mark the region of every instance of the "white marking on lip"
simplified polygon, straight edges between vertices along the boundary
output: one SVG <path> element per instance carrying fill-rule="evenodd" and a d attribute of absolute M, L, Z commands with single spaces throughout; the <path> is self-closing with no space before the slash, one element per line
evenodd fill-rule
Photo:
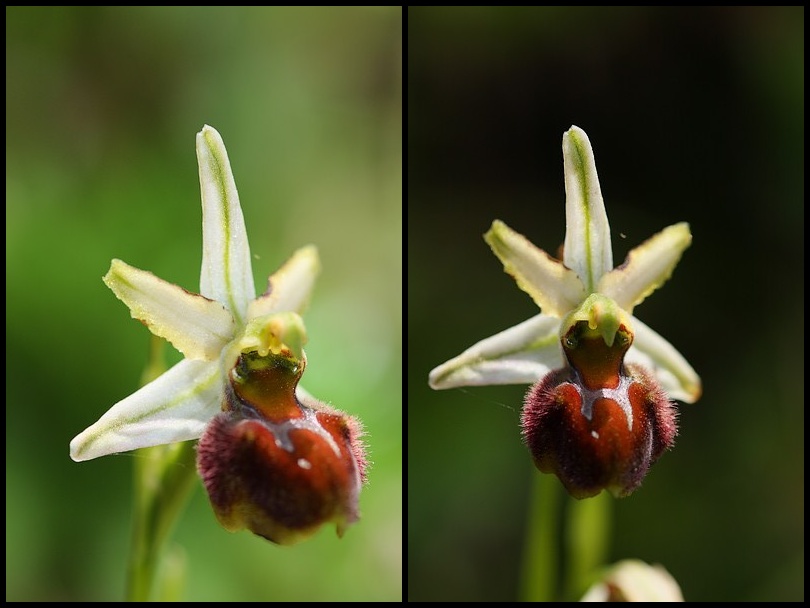
<path fill-rule="evenodd" d="M 621 375 L 619 386 L 615 388 L 601 388 L 594 390 L 589 389 L 585 387 L 577 371 L 573 370 L 575 381 L 567 383 L 575 388 L 580 396 L 582 404 L 581 408 L 581 412 L 588 420 L 592 420 L 593 411 L 593 405 L 596 400 L 601 398 L 610 399 L 616 402 L 625 414 L 628 423 L 628 427 L 632 432 L 633 424 L 633 414 L 629 396 L 629 389 L 634 380 L 629 376 Z"/>
<path fill-rule="evenodd" d="M 297 462 L 298 466 L 303 469 L 311 469 L 312 465 L 309 461 L 303 458 L 299 458 Z"/>

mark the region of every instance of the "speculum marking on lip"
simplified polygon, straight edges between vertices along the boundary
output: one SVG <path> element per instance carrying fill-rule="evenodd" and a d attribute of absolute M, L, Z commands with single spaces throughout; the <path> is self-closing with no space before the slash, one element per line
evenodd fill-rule
<path fill-rule="evenodd" d="M 629 392 L 631 386 L 634 381 L 629 376 L 621 375 L 618 387 L 614 388 L 603 387 L 596 389 L 590 389 L 580 382 L 571 382 L 567 383 L 575 389 L 579 395 L 581 400 L 581 412 L 588 420 L 592 420 L 593 416 L 593 406 L 597 399 L 608 399 L 614 402 L 619 406 L 626 416 L 629 430 L 633 429 L 633 415 Z M 578 376 L 576 370 L 574 370 L 575 379 Z M 594 438 L 599 438 L 597 434 Z"/>

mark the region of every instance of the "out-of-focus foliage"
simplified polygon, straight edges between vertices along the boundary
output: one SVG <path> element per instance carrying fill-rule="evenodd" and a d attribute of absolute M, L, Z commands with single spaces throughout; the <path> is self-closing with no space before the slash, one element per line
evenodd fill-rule
<path fill-rule="evenodd" d="M 663 565 L 677 580 L 687 601 L 804 600 L 804 499 L 804 8 L 798 7 L 658 8 L 422 8 L 408 9 L 409 157 L 409 364 L 408 595 L 411 600 L 516 600 L 531 478 L 538 475 L 519 436 L 519 413 L 526 386 L 473 388 L 434 392 L 427 387 L 428 372 L 474 342 L 537 314 L 537 307 L 514 284 L 481 237 L 497 217 L 549 252 L 565 237 L 562 133 L 573 124 L 585 130 L 591 139 L 613 234 L 615 262 L 652 233 L 678 221 L 689 221 L 694 239 L 669 283 L 635 310 L 638 317 L 672 341 L 702 377 L 705 393 L 697 404 L 680 406 L 681 432 L 674 449 L 661 458 L 635 495 L 615 502 L 611 563 L 628 557 Z"/>
<path fill-rule="evenodd" d="M 197 292 L 201 249 L 201 209 L 194 136 L 206 122 L 218 129 L 226 142 L 245 214 L 257 287 L 297 248 L 310 242 L 318 245 L 323 267 L 306 320 L 308 332 L 306 388 L 364 421 L 372 466 L 361 500 L 362 520 L 339 541 L 330 527 L 299 547 L 282 548 L 246 533 L 229 534 L 219 526 L 200 487 L 174 534 L 188 561 L 187 600 L 401 600 L 402 537 L 401 278 L 401 135 L 401 8 L 6 8 L 6 379 L 6 572 L 8 601 L 85 601 L 122 599 L 129 541 L 132 453 L 76 464 L 68 456 L 68 441 L 136 387 L 148 354 L 149 334 L 100 281 L 113 256 Z"/>

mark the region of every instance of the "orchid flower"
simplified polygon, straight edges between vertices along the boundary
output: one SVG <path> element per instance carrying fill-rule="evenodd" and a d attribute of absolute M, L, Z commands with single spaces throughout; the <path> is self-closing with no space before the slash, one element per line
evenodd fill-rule
<path fill-rule="evenodd" d="M 256 297 L 245 224 L 226 149 L 219 133 L 207 124 L 196 137 L 203 212 L 203 252 L 199 295 L 115 259 L 103 281 L 154 334 L 170 342 L 186 357 L 167 372 L 118 403 L 70 442 L 70 456 L 75 462 L 149 446 L 199 439 L 197 466 L 219 521 L 230 531 L 245 527 L 274 542 L 288 545 L 309 536 L 325 522 L 336 522 L 339 535 L 358 518 L 357 497 L 365 477 L 366 463 L 359 421 L 320 402 L 297 385 L 307 364 L 303 346 L 308 339 L 301 315 L 308 302 L 320 266 L 315 246 L 301 247 L 269 280 L 266 292 Z"/>
<path fill-rule="evenodd" d="M 496 220 L 484 237 L 509 274 L 543 311 L 539 315 L 481 341 L 430 372 L 429 383 L 433 389 L 480 385 L 534 383 L 526 398 L 522 419 L 524 437 L 540 470 L 556 474 L 575 497 L 592 496 L 605 487 L 618 495 L 627 495 L 639 485 L 650 464 L 673 443 L 676 432 L 675 413 L 669 398 L 691 403 L 701 395 L 701 382 L 694 370 L 672 345 L 633 315 L 634 308 L 668 279 L 692 237 L 687 223 L 671 225 L 631 251 L 623 265 L 613 268 L 610 231 L 590 142 L 584 131 L 574 125 L 563 136 L 567 226 L 562 260 L 555 259 L 500 221 Z"/>

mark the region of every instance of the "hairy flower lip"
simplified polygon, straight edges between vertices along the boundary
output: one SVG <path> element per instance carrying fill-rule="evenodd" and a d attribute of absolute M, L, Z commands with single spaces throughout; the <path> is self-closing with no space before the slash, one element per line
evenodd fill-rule
<path fill-rule="evenodd" d="M 606 489 L 617 497 L 627 496 L 640 486 L 650 467 L 673 443 L 677 433 L 675 409 L 651 376 L 639 368 L 628 365 L 616 389 L 588 391 L 578 379 L 576 369 L 565 368 L 550 373 L 527 391 L 521 418 L 522 435 L 536 466 L 541 472 L 555 474 L 572 496 L 579 499 L 591 497 Z"/>
<path fill-rule="evenodd" d="M 331 445 L 325 449 L 316 447 L 323 438 L 308 428 L 293 427 L 280 434 L 279 427 L 261 418 L 231 418 L 231 413 L 224 413 L 215 418 L 201 440 L 198 450 L 198 467 L 218 519 L 227 530 L 234 531 L 245 528 L 277 544 L 294 544 L 313 534 L 326 522 L 337 523 L 339 534 L 359 517 L 356 504 L 360 483 L 357 468 L 353 460 L 344 458 L 348 451 L 334 453 Z"/>
<path fill-rule="evenodd" d="M 356 458 L 357 451 L 363 449 L 359 442 L 359 425 L 348 416 L 312 402 L 306 405 L 296 398 L 295 389 L 300 376 L 299 370 L 288 368 L 284 357 L 271 355 L 269 359 L 280 364 L 261 367 L 247 367 L 244 379 L 230 382 L 223 405 L 224 411 L 211 421 L 201 439 L 198 448 L 197 466 L 218 519 L 227 530 L 234 531 L 245 528 L 277 544 L 293 544 L 307 538 L 328 521 L 337 523 L 339 535 L 358 519 L 357 496 L 365 474 L 365 460 Z M 240 390 L 240 384 L 252 392 L 252 397 Z"/>

